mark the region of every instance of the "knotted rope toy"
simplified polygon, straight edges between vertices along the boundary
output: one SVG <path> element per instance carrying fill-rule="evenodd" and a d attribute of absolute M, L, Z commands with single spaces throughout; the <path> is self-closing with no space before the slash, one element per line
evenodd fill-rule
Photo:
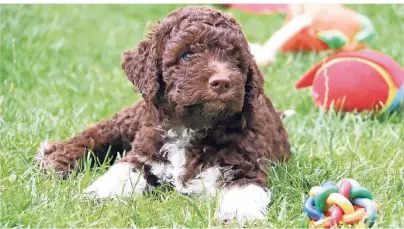
<path fill-rule="evenodd" d="M 325 182 L 319 186 L 312 187 L 309 193 L 309 197 L 305 200 L 303 209 L 306 214 L 304 225 L 306 227 L 314 228 L 319 227 L 327 228 L 340 226 L 342 223 L 350 225 L 358 224 L 363 222 L 370 227 L 372 227 L 376 219 L 377 213 L 379 210 L 379 205 L 372 200 L 372 195 L 368 189 L 360 185 L 356 180 L 350 179 L 344 179 L 337 183 L 329 181 Z"/>

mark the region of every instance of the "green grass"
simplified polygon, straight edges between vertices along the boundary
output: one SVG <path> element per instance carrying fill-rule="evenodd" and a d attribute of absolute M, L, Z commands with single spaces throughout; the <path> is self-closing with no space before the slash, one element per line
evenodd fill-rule
<path fill-rule="evenodd" d="M 65 181 L 45 177 L 31 162 L 37 148 L 44 139 L 66 139 L 88 126 L 135 102 L 140 96 L 133 93 L 131 85 L 120 68 L 121 53 L 135 46 L 143 38 L 146 24 L 156 22 L 178 6 L 169 5 L 2 5 L 0 25 L 1 38 L 0 81 L 0 227 L 200 227 L 221 226 L 212 220 L 215 202 L 201 198 L 189 199 L 177 193 L 161 189 L 154 195 L 132 199 L 125 198 L 96 204 L 77 194 L 107 169 L 103 168 L 84 172 Z M 261 227 L 301 227 L 302 201 L 311 187 L 328 180 L 336 181 L 345 177 L 354 178 L 372 191 L 375 199 L 381 206 L 375 227 L 404 227 L 404 108 L 392 115 L 379 118 L 349 114 L 343 117 L 332 113 L 324 114 L 315 107 L 308 89 L 296 91 L 293 86 L 297 79 L 313 64 L 323 58 L 324 54 L 288 54 L 279 56 L 279 60 L 274 66 L 261 68 L 266 76 L 266 92 L 278 108 L 296 109 L 299 113 L 285 121 L 293 148 L 293 159 L 287 163 L 270 170 L 270 185 L 274 195 L 267 220 L 257 225 Z M 404 23 L 404 5 L 352 5 L 354 9 L 370 17 L 376 28 L 378 34 L 370 43 L 371 47 L 386 52 L 404 66 L 403 39 Z M 231 10 L 241 23 L 249 41 L 263 43 L 282 23 L 284 15 L 254 16 Z"/>

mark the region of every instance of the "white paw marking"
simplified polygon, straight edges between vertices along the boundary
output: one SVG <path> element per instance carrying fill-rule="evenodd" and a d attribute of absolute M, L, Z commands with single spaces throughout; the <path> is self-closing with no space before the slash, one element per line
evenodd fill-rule
<path fill-rule="evenodd" d="M 45 162 L 45 151 L 51 147 L 49 143 L 46 141 L 42 143 L 37 152 L 35 156 L 34 160 L 39 163 L 42 168 L 43 165 L 44 160 Z"/>
<path fill-rule="evenodd" d="M 45 168 L 46 167 L 45 162 L 46 155 L 45 157 L 45 151 L 50 149 L 53 146 L 47 142 L 49 141 L 44 141 L 41 145 L 36 153 L 34 160 L 38 163 L 41 168 Z"/>
<path fill-rule="evenodd" d="M 254 184 L 250 184 L 243 187 L 236 187 L 226 188 L 221 191 L 219 195 L 219 205 L 215 213 L 215 218 L 223 222 L 229 221 L 235 218 L 241 225 L 245 225 L 246 221 L 250 223 L 256 220 L 261 220 L 265 219 L 267 211 L 267 207 L 271 200 L 271 193 L 268 189 L 258 186 Z"/>
<path fill-rule="evenodd" d="M 205 193 L 209 195 L 210 196 L 214 196 L 216 193 L 217 188 L 216 184 L 219 179 L 221 174 L 219 168 L 215 167 L 212 167 L 207 169 L 200 173 L 193 179 L 187 182 L 186 182 L 185 186 L 179 189 L 175 188 L 182 193 L 187 194 L 198 194 Z"/>
<path fill-rule="evenodd" d="M 87 188 L 83 192 L 86 194 L 98 198 L 102 198 L 124 196 L 138 195 L 143 193 L 146 189 L 148 185 L 144 178 L 142 173 L 134 170 L 132 165 L 128 163 L 117 163 L 112 166 L 105 174 L 100 177 L 93 183 Z"/>

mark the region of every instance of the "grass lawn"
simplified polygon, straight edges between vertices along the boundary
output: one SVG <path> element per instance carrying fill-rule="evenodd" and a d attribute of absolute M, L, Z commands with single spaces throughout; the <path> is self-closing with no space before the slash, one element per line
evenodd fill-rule
<path fill-rule="evenodd" d="M 130 105 L 139 99 L 120 67 L 121 54 L 126 50 L 134 47 L 143 38 L 146 24 L 156 22 L 178 6 L 170 5 L 2 5 L 0 9 L 1 54 L 0 65 L 0 227 L 197 227 L 222 226 L 213 221 L 215 202 L 201 198 L 189 199 L 177 193 L 161 189 L 154 195 L 132 199 L 124 198 L 113 201 L 104 201 L 97 205 L 77 194 L 105 171 L 105 167 L 81 173 L 74 178 L 63 181 L 43 176 L 31 162 L 36 150 L 44 139 L 67 139 L 85 127 L 110 116 L 123 107 Z M 301 227 L 302 202 L 309 189 L 327 180 L 337 181 L 345 177 L 354 178 L 371 190 L 381 209 L 374 227 L 404 227 L 404 107 L 392 115 L 377 118 L 350 114 L 343 117 L 333 114 L 324 114 L 315 107 L 308 89 L 298 91 L 293 88 L 294 83 L 310 66 L 323 58 L 325 54 L 288 54 L 279 56 L 279 60 L 275 65 L 261 68 L 266 76 L 266 92 L 272 99 L 277 108 L 296 109 L 299 113 L 285 121 L 293 148 L 293 159 L 287 163 L 269 170 L 270 184 L 274 195 L 267 220 L 257 226 L 262 227 Z M 354 5 L 350 7 L 368 16 L 374 22 L 378 35 L 369 43 L 372 47 L 388 54 L 404 65 L 403 39 L 404 27 L 404 5 Z M 263 43 L 283 22 L 284 15 L 254 16 L 230 10 L 243 25 L 245 33 L 250 41 Z"/>

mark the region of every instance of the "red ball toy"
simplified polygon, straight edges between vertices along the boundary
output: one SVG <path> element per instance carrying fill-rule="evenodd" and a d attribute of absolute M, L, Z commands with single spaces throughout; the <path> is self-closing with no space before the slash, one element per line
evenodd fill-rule
<path fill-rule="evenodd" d="M 317 105 L 327 110 L 332 107 L 337 111 L 349 112 L 354 111 L 373 111 L 377 112 L 392 111 L 397 108 L 400 103 L 404 98 L 404 69 L 390 57 L 380 52 L 369 50 L 364 50 L 356 52 L 345 52 L 330 57 L 318 63 L 307 72 L 295 85 L 297 89 L 313 86 L 311 91 L 313 99 Z"/>

